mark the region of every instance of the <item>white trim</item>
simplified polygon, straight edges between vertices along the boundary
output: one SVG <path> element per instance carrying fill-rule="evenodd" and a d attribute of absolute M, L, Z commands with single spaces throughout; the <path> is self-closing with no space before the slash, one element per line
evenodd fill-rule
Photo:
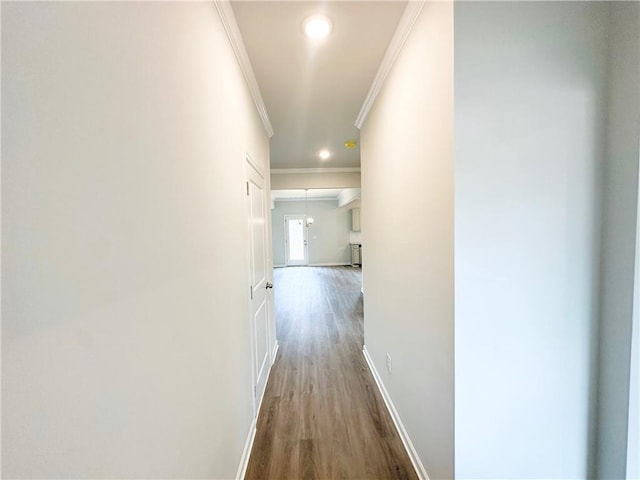
<path fill-rule="evenodd" d="M 331 168 L 273 168 L 270 170 L 271 174 L 313 174 L 336 173 L 358 173 L 361 171 L 360 167 L 337 167 Z"/>
<path fill-rule="evenodd" d="M 279 348 L 279 343 L 276 339 L 275 346 L 272 351 L 272 359 L 271 364 L 273 365 L 275 362 Z"/>
<path fill-rule="evenodd" d="M 363 346 L 363 355 L 372 374 L 379 390 L 382 396 L 386 406 L 391 416 L 404 446 L 410 458 L 415 471 L 420 480 L 429 480 L 429 477 L 419 457 L 405 428 L 381 379 L 365 346 Z"/>
<path fill-rule="evenodd" d="M 307 202 L 320 201 L 331 201 L 335 202 L 339 200 L 336 196 L 332 197 L 326 196 L 328 197 L 316 197 L 305 199 L 305 197 L 292 198 L 288 197 L 278 198 L 273 198 L 274 202 L 301 202 L 309 201 Z"/>
<path fill-rule="evenodd" d="M 265 104 L 264 103 L 256 77 L 251 64 L 238 26 L 229 0 L 214 0 L 214 4 L 218 12 L 244 77 L 268 137 L 272 137 L 274 133 Z"/>
<path fill-rule="evenodd" d="M 274 265 L 274 268 L 285 268 L 290 267 L 294 268 L 302 266 L 307 267 L 316 267 L 339 266 L 351 266 L 353 265 L 349 262 L 338 262 L 334 263 L 316 263 L 304 265 Z"/>
<path fill-rule="evenodd" d="M 257 417 L 254 416 L 248 434 L 238 468 L 235 478 L 236 480 L 240 480 L 244 479 L 248 465 L 251 453 L 255 438 L 256 433 L 256 429 Z"/>
<path fill-rule="evenodd" d="M 410 33 L 412 28 L 424 5 L 425 0 L 417 0 L 415 1 L 408 1 L 402 16 L 387 49 L 363 104 L 354 125 L 359 129 L 361 129 L 393 65 Z"/>
<path fill-rule="evenodd" d="M 310 264 L 307 266 L 314 267 L 319 267 L 338 266 L 351 266 L 351 262 L 344 263 L 346 262 L 336 262 L 334 263 L 316 263 Z"/>

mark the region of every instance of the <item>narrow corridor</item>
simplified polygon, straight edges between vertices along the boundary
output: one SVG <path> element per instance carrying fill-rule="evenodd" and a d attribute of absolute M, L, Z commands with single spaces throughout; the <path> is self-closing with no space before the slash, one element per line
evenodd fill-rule
<path fill-rule="evenodd" d="M 277 331 L 280 349 L 269 379 L 258 420 L 256 437 L 246 475 L 247 479 L 322 478 L 416 478 L 413 468 L 363 357 L 363 303 L 361 291 L 361 270 L 350 267 L 295 267 L 274 270 L 274 284 Z"/>

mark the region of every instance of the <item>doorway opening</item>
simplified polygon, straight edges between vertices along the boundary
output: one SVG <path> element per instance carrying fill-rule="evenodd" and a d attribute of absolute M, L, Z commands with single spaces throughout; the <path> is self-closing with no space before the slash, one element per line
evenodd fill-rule
<path fill-rule="evenodd" d="M 310 266 L 361 266 L 362 256 L 359 250 L 362 244 L 359 219 L 360 205 L 360 188 L 308 189 L 301 189 L 287 190 L 271 189 L 273 263 L 274 267 Z"/>

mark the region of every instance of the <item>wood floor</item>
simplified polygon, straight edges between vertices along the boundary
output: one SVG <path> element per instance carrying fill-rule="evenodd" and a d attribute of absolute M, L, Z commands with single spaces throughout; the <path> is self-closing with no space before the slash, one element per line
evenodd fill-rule
<path fill-rule="evenodd" d="M 360 270 L 352 267 L 295 267 L 275 269 L 274 285 L 277 331 L 280 348 L 268 382 L 258 419 L 256 436 L 246 475 L 247 479 L 315 478 L 319 479 L 342 478 L 412 479 L 417 478 L 362 354 L 363 338 L 363 309 Z"/>

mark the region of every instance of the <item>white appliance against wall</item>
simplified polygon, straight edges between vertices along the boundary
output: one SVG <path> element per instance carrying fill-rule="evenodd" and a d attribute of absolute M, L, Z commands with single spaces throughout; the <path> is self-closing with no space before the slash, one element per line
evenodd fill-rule
<path fill-rule="evenodd" d="M 269 343 L 270 334 L 269 327 L 269 297 L 266 291 L 274 286 L 268 281 L 267 262 L 266 197 L 265 179 L 249 156 L 247 156 L 247 205 L 250 248 L 250 324 L 252 344 L 254 396 L 254 416 L 258 413 L 259 405 L 264 392 L 271 362 Z"/>
<path fill-rule="evenodd" d="M 306 219 L 306 215 L 285 215 L 285 238 L 286 260 L 287 266 L 291 266 L 308 265 L 308 248 Z"/>

